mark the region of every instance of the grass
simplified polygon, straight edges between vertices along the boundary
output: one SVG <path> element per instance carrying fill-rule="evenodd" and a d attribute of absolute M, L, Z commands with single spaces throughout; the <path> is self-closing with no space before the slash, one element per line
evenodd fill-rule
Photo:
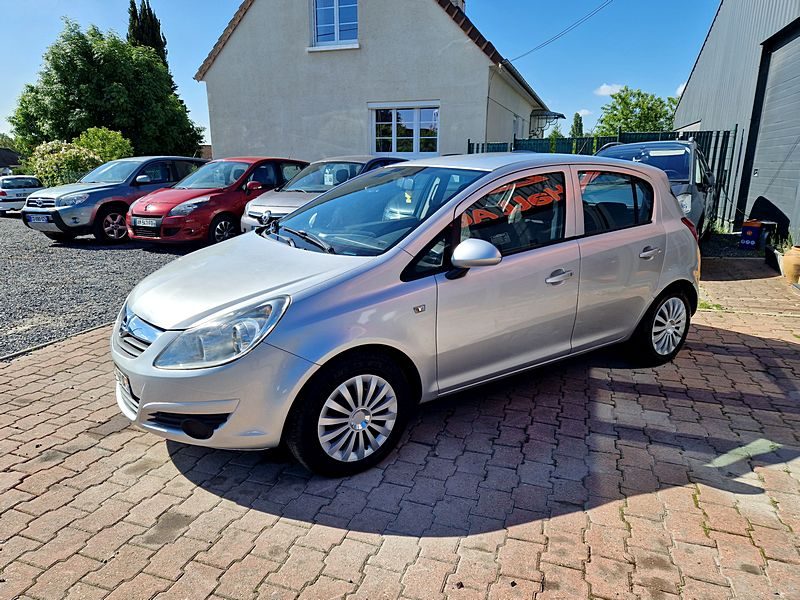
<path fill-rule="evenodd" d="M 703 310 L 720 311 L 725 310 L 723 306 L 717 303 L 713 303 L 706 300 L 700 300 L 698 305 L 698 309 Z"/>

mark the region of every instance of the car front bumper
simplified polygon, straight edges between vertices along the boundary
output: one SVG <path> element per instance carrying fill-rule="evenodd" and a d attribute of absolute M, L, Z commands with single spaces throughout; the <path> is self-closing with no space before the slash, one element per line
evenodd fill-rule
<path fill-rule="evenodd" d="M 91 227 L 94 206 L 77 205 L 79 206 L 56 208 L 41 208 L 26 206 L 22 209 L 21 214 L 23 222 L 29 228 L 43 232 L 60 232 L 78 235 L 91 232 Z M 46 218 L 46 221 L 30 222 L 32 218 Z"/>
<path fill-rule="evenodd" d="M 292 403 L 307 380 L 318 369 L 317 365 L 263 342 L 248 354 L 228 364 L 213 368 L 190 370 L 165 370 L 154 367 L 153 362 L 160 353 L 180 332 L 166 330 L 140 356 L 132 357 L 123 349 L 116 328 L 111 340 L 112 359 L 117 370 L 116 395 L 118 406 L 125 417 L 142 429 L 167 439 L 189 444 L 222 449 L 253 450 L 277 447 L 280 442 L 285 420 Z M 199 439 L 186 433 L 186 421 L 214 424 L 213 433 L 206 439 Z"/>
<path fill-rule="evenodd" d="M 208 223 L 203 219 L 195 218 L 191 216 L 165 216 L 143 215 L 129 215 L 127 219 L 127 225 L 129 236 L 134 240 L 170 243 L 190 242 L 204 240 L 208 237 Z M 139 225 L 139 219 L 151 220 L 156 222 L 155 226 L 149 225 L 145 226 Z"/>

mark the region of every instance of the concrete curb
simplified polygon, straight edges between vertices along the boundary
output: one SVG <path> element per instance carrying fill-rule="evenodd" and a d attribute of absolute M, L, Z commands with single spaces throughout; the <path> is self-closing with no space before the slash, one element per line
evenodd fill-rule
<path fill-rule="evenodd" d="M 73 337 L 94 331 L 108 326 L 113 325 L 114 321 L 110 321 L 105 323 L 82 330 L 63 337 L 24 349 L 4 356 L 0 356 L 0 362 L 7 362 L 24 355 L 51 345 L 65 341 Z"/>

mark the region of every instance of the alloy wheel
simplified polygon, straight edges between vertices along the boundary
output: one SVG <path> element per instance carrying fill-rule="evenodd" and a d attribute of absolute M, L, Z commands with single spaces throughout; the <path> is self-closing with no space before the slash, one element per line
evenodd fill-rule
<path fill-rule="evenodd" d="M 231 238 L 235 235 L 235 228 L 233 223 L 228 220 L 220 220 L 217 224 L 214 230 L 214 238 L 215 242 L 221 242 Z"/>
<path fill-rule="evenodd" d="M 337 387 L 324 403 L 318 422 L 318 439 L 324 451 L 331 457 L 342 462 L 353 462 L 361 460 L 374 453 L 385 444 L 392 432 L 397 418 L 398 403 L 394 388 L 384 379 L 375 375 L 361 375 L 351 378 Z"/>
<path fill-rule="evenodd" d="M 683 301 L 676 297 L 671 297 L 660 306 L 655 316 L 652 329 L 652 340 L 653 346 L 657 353 L 663 356 L 671 354 L 679 345 L 685 333 L 687 325 L 687 314 L 686 307 Z"/>
<path fill-rule="evenodd" d="M 127 234 L 127 230 L 125 222 L 125 216 L 119 213 L 114 213 L 112 212 L 105 216 L 102 225 L 105 235 L 112 240 L 122 240 Z"/>

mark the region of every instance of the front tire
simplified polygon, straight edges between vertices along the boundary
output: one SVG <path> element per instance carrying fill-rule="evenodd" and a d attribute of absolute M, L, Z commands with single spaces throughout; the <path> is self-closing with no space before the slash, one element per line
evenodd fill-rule
<path fill-rule="evenodd" d="M 214 218 L 209 228 L 209 243 L 213 244 L 228 240 L 235 236 L 239 231 L 240 225 L 231 215 L 223 214 Z"/>
<path fill-rule="evenodd" d="M 657 366 L 672 361 L 682 348 L 688 334 L 691 317 L 691 310 L 689 302 L 685 294 L 676 290 L 666 292 L 657 298 L 650 307 L 640 323 L 629 344 L 631 355 L 636 361 L 646 366 Z"/>
<path fill-rule="evenodd" d="M 284 441 L 297 460 L 312 472 L 329 477 L 345 477 L 372 467 L 385 458 L 398 442 L 407 424 L 415 404 L 407 377 L 395 363 L 380 355 L 370 356 L 365 354 L 353 356 L 325 367 L 316 374 L 296 400 L 285 425 Z"/>
<path fill-rule="evenodd" d="M 128 233 L 126 223 L 126 216 L 127 210 L 114 206 L 108 206 L 100 209 L 96 215 L 93 227 L 93 234 L 96 239 L 102 243 L 113 244 L 121 243 L 127 241 L 128 237 Z"/>

